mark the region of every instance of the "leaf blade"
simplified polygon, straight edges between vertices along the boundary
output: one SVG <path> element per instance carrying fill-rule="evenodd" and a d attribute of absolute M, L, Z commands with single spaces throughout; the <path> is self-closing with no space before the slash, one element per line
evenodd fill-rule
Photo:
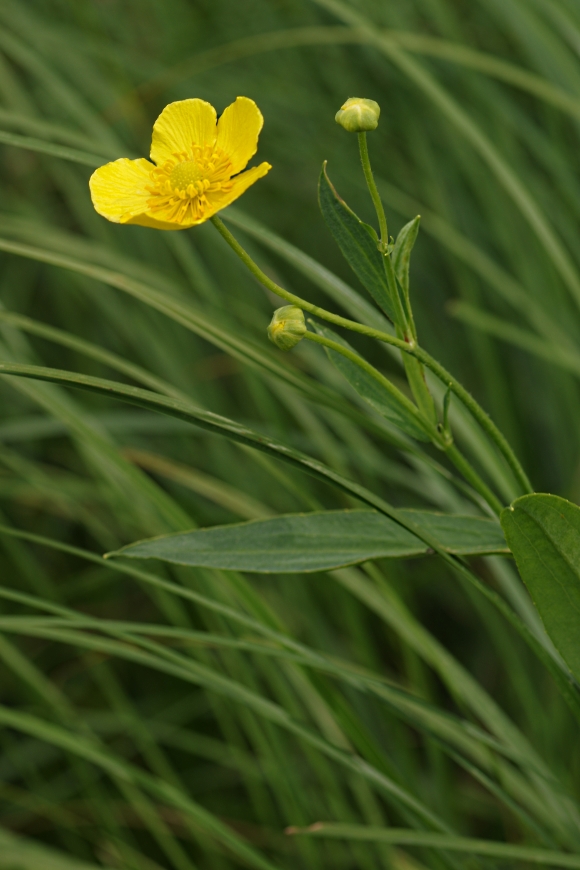
<path fill-rule="evenodd" d="M 521 575 L 540 614 L 547 633 L 576 678 L 580 679 L 580 563 L 580 508 L 558 496 L 536 493 L 518 499 L 502 513 L 500 520 L 507 540 L 514 555 Z"/>
<path fill-rule="evenodd" d="M 396 240 L 392 255 L 395 274 L 403 289 L 406 297 L 408 297 L 409 291 L 409 273 L 411 253 L 418 235 L 420 222 L 420 216 L 417 216 L 401 228 Z"/>
<path fill-rule="evenodd" d="M 184 565 L 266 573 L 309 573 L 343 567 L 378 558 L 401 558 L 423 555 L 430 549 L 413 534 L 377 512 L 364 510 L 347 510 L 284 515 L 278 517 L 163 536 L 129 545 L 110 555 L 134 558 L 155 558 Z M 454 516 L 402 509 L 401 514 L 430 529 L 447 552 L 457 555 L 495 554 L 508 552 L 498 523 L 488 518 Z"/>
<path fill-rule="evenodd" d="M 40 866 L 47 870 L 99 870 L 113 870 L 100 864 L 88 863 L 23 837 L 17 836 L 2 827 L 0 833 L 0 868 L 6 868 L 6 870 L 35 870 Z"/>
<path fill-rule="evenodd" d="M 428 847 L 516 861 L 523 861 L 556 867 L 580 868 L 580 855 L 499 842 L 409 829 L 387 828 L 378 828 L 370 826 L 326 823 L 319 823 L 308 828 L 289 828 L 287 833 L 294 834 L 393 844 Z"/>
<path fill-rule="evenodd" d="M 319 203 L 324 220 L 348 263 L 363 285 L 390 320 L 394 321 L 394 312 L 387 286 L 382 258 L 377 246 L 377 241 L 372 237 L 366 224 L 361 221 L 339 196 L 329 180 L 324 163 L 319 182 Z"/>

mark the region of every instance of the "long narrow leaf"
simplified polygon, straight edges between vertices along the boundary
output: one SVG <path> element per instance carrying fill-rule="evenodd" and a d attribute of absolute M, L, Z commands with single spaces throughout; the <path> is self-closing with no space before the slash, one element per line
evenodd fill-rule
<path fill-rule="evenodd" d="M 564 868 L 580 868 L 580 856 L 554 851 L 485 840 L 450 836 L 395 828 L 387 829 L 368 828 L 346 825 L 326 823 L 318 823 L 309 828 L 301 829 L 291 828 L 286 833 L 323 837 L 359 840 L 370 842 L 380 842 L 385 844 L 427 847 L 513 861 L 518 861 Z"/>
<path fill-rule="evenodd" d="M 203 529 L 141 541 L 108 555 L 158 559 L 179 564 L 266 573 L 293 573 L 322 571 L 379 558 L 401 558 L 423 555 L 429 551 L 428 547 L 412 534 L 383 515 L 367 511 L 329 511 L 321 513 L 290 515 L 240 524 Z M 433 533 L 446 551 L 458 555 L 477 555 L 509 552 L 497 522 L 483 518 L 452 516 L 415 511 L 399 510 L 399 514 Z"/>

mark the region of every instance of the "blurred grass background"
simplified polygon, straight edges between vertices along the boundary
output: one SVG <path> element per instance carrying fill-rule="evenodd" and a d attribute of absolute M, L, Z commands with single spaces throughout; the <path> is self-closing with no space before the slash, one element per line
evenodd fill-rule
<path fill-rule="evenodd" d="M 280 236 L 350 284 L 355 282 L 319 216 L 316 187 L 323 159 L 340 193 L 361 216 L 372 219 L 355 144 L 332 120 L 347 95 L 366 96 L 382 104 L 381 123 L 368 142 L 393 233 L 418 212 L 424 218 L 412 265 L 412 293 L 422 343 L 471 389 L 515 445 L 537 489 L 579 500 L 580 328 L 578 128 L 580 117 L 580 7 L 572 0 L 358 0 L 349 7 L 370 23 L 357 31 L 329 5 L 299 0 L 1 0 L 0 10 L 0 279 L 0 357 L 123 380 L 174 393 L 292 444 L 403 506 L 474 513 L 434 453 L 421 453 L 368 415 L 360 427 L 343 409 L 357 404 L 317 349 L 301 346 L 287 358 L 267 345 L 265 330 L 275 303 L 248 275 L 209 224 L 180 234 L 111 225 L 94 213 L 87 190 L 90 167 L 41 152 L 32 139 L 109 158 L 148 154 L 152 122 L 167 102 L 197 95 L 222 110 L 239 94 L 255 98 L 266 119 L 258 156 L 274 167 L 232 210 L 229 224 L 268 273 L 302 296 L 336 308 L 313 271 L 279 243 Z M 0 832 L 0 867 L 111 868 L 228 870 L 244 866 L 319 869 L 514 866 L 488 858 L 285 836 L 284 827 L 322 820 L 428 828 L 427 810 L 457 834 L 562 848 L 578 848 L 577 809 L 580 753 L 572 719 L 550 680 L 506 624 L 434 560 L 389 563 L 313 576 L 242 577 L 231 573 L 154 567 L 122 574 L 99 556 L 139 537 L 292 511 L 352 506 L 346 497 L 267 458 L 171 419 L 35 381 L 0 380 L 0 608 Z M 394 694 L 381 698 L 306 665 L 260 634 L 260 625 L 386 678 Z M 189 306 L 198 327 L 189 328 L 122 288 L 127 279 Z M 476 570 L 525 611 L 528 604 L 508 563 L 487 559 Z M 354 342 L 398 381 L 402 370 L 382 350 Z M 464 441 L 481 468 L 494 475 L 473 431 L 464 427 Z M 470 733 L 471 749 L 444 730 L 443 712 Z M 318 383 L 342 396 L 336 407 L 324 406 Z M 289 717 L 320 741 L 306 739 L 277 717 Z M 385 786 L 386 780 L 403 788 L 425 812 Z M 150 575 L 175 585 L 160 589 Z"/>

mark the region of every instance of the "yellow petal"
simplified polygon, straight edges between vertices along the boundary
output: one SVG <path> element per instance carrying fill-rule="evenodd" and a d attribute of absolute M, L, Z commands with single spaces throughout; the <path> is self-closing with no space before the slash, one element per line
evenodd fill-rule
<path fill-rule="evenodd" d="M 150 174 L 154 167 L 150 162 L 143 158 L 135 160 L 122 158 L 96 169 L 89 182 L 93 205 L 98 213 L 112 222 L 121 223 L 128 222 L 131 217 L 147 211 L 147 201 L 151 198 L 151 194 L 146 188 L 151 182 Z"/>
<path fill-rule="evenodd" d="M 133 216 L 128 219 L 123 221 L 123 223 L 152 228 L 160 230 L 179 230 L 187 228 L 186 226 L 177 223 L 160 220 L 147 213 L 144 213 L 139 215 Z"/>
<path fill-rule="evenodd" d="M 216 213 L 229 205 L 242 195 L 243 193 L 261 177 L 265 176 L 272 167 L 266 162 L 263 163 L 244 172 L 237 176 L 233 181 L 233 186 L 230 191 L 221 195 L 217 194 L 210 202 L 209 208 L 207 208 L 202 221 L 197 221 L 198 224 L 210 218 Z"/>
<path fill-rule="evenodd" d="M 217 144 L 230 158 L 232 162 L 231 174 L 235 175 L 241 171 L 256 152 L 259 134 L 263 125 L 263 117 L 255 102 L 247 97 L 239 97 L 225 109 L 219 120 L 217 128 Z"/>
<path fill-rule="evenodd" d="M 216 112 L 213 106 L 207 102 L 198 98 L 172 102 L 165 107 L 156 121 L 153 128 L 151 151 L 150 157 L 159 167 L 176 152 L 190 151 L 192 144 L 202 146 L 208 144 L 213 145 L 216 137 Z"/>
<path fill-rule="evenodd" d="M 104 217 L 113 222 L 125 224 L 133 224 L 167 230 L 182 229 L 180 225 L 158 220 L 147 213 L 151 193 L 144 187 L 151 184 L 150 173 L 155 167 L 145 159 L 132 160 L 123 158 L 105 165 L 96 170 L 91 177 L 89 182 L 92 200 L 96 211 Z"/>

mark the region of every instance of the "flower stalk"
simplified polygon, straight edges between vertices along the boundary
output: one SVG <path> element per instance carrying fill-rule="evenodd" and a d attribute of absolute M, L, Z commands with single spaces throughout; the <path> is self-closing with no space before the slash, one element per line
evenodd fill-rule
<path fill-rule="evenodd" d="M 413 339 L 406 341 L 399 337 L 335 314 L 309 302 L 281 287 L 264 273 L 244 249 L 218 216 L 214 215 L 211 220 L 216 229 L 254 276 L 263 286 L 290 304 L 335 325 L 396 347 L 405 354 L 414 357 L 427 368 L 431 370 L 466 407 L 505 459 L 523 493 L 534 492 L 530 481 L 507 440 L 489 416 L 465 388 L 436 360 Z"/>
<path fill-rule="evenodd" d="M 332 340 L 313 332 L 307 331 L 303 338 L 324 346 L 340 354 L 354 363 L 377 381 L 398 403 L 402 405 L 429 437 L 440 449 L 445 450 L 446 445 L 437 428 L 429 419 L 425 417 L 413 402 L 373 366 L 355 352 Z"/>
<path fill-rule="evenodd" d="M 362 357 L 337 342 L 312 332 L 308 331 L 301 337 L 326 347 L 344 356 L 372 377 L 413 417 L 415 421 L 426 433 L 434 444 L 447 455 L 449 459 L 471 485 L 475 491 L 479 493 L 495 514 L 499 516 L 504 506 L 455 445 L 448 429 L 438 425 L 434 425 L 407 397 L 373 366 Z"/>
<path fill-rule="evenodd" d="M 389 242 L 388 229 L 384 208 L 374 178 L 370 161 L 366 132 L 359 132 L 358 137 L 359 149 L 362 167 L 365 178 L 377 216 L 380 232 L 381 250 L 385 255 L 388 251 L 388 244 Z"/>
<path fill-rule="evenodd" d="M 366 182 L 376 213 L 380 230 L 379 249 L 382 255 L 387 285 L 395 313 L 396 328 L 398 336 L 406 341 L 416 341 L 417 335 L 410 306 L 403 306 L 398 284 L 390 253 L 388 229 L 384 207 L 376 185 L 369 156 L 366 132 L 358 132 L 358 139 L 361 162 Z M 403 362 L 410 388 L 417 403 L 424 415 L 436 425 L 437 417 L 435 405 L 426 383 L 422 366 L 416 359 L 403 355 Z"/>

